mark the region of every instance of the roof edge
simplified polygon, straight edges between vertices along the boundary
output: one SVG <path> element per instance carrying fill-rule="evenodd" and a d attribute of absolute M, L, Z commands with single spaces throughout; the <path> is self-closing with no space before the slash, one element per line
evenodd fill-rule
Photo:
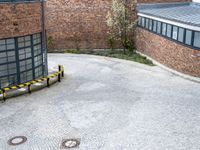
<path fill-rule="evenodd" d="M 196 3 L 192 2 L 172 2 L 168 3 L 141 3 L 137 4 L 137 8 L 138 12 L 140 10 L 146 9 L 149 8 L 147 9 L 152 8 L 161 8 L 166 7 L 164 8 L 169 7 L 176 7 L 189 5 L 194 4 L 196 5 Z M 200 4 L 197 3 L 197 5 L 200 5 Z"/>

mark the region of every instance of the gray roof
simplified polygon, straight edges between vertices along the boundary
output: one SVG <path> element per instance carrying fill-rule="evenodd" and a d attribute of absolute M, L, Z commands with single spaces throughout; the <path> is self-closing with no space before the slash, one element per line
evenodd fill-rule
<path fill-rule="evenodd" d="M 200 27 L 200 4 L 191 2 L 192 3 L 187 2 L 185 3 L 178 3 L 152 4 L 139 4 L 137 8 L 138 12 L 144 14 L 160 18 L 174 21 L 182 23 Z"/>

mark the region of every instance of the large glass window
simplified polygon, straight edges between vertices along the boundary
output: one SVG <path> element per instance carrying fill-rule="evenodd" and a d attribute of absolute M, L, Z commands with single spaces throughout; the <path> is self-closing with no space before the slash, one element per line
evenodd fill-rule
<path fill-rule="evenodd" d="M 145 27 L 145 18 L 143 16 L 142 21 L 142 22 L 141 26 L 144 27 Z"/>
<path fill-rule="evenodd" d="M 153 32 L 156 32 L 157 28 L 157 21 L 154 20 L 153 23 Z"/>
<path fill-rule="evenodd" d="M 161 22 L 157 22 L 157 33 L 160 34 L 161 34 Z"/>
<path fill-rule="evenodd" d="M 173 26 L 172 38 L 175 40 L 177 40 L 178 34 L 178 27 L 177 26 Z"/>
<path fill-rule="evenodd" d="M 31 36 L 24 36 L 26 37 L 22 37 L 18 38 L 19 54 L 19 60 L 20 76 L 20 81 L 23 82 L 29 81 L 33 79 L 33 74 L 32 70 L 33 66 L 32 57 L 31 40 Z"/>
<path fill-rule="evenodd" d="M 172 25 L 168 24 L 167 25 L 167 37 L 171 38 L 172 34 Z"/>
<path fill-rule="evenodd" d="M 33 37 L 33 39 L 34 43 L 33 41 L 34 47 L 33 46 L 34 54 L 34 62 L 35 64 L 34 63 L 35 67 L 35 77 L 38 78 L 42 76 L 43 74 L 42 68 L 43 66 L 42 52 L 41 41 L 41 34 L 35 34 Z"/>
<path fill-rule="evenodd" d="M 184 32 L 185 30 L 184 29 L 179 27 L 178 34 L 178 40 L 179 42 L 183 42 L 184 40 Z"/>
<path fill-rule="evenodd" d="M 162 35 L 166 35 L 167 28 L 167 24 L 166 23 L 162 23 Z"/>
<path fill-rule="evenodd" d="M 192 44 L 192 31 L 190 30 L 186 30 L 185 43 L 185 44 L 190 45 Z"/>
<path fill-rule="evenodd" d="M 194 35 L 194 46 L 200 48 L 200 32 L 195 32 Z"/>
<path fill-rule="evenodd" d="M 153 20 L 151 18 L 149 21 L 149 30 L 152 30 L 153 26 Z"/>
<path fill-rule="evenodd" d="M 146 18 L 145 26 L 148 30 L 149 26 L 149 20 L 150 19 Z"/>
<path fill-rule="evenodd" d="M 38 78 L 43 76 L 43 57 L 41 37 L 41 33 L 36 34 L 27 36 L 0 40 L 0 88 L 25 82 Z"/>
<path fill-rule="evenodd" d="M 141 26 L 142 22 L 142 17 L 138 17 L 138 25 Z"/>
<path fill-rule="evenodd" d="M 9 85 L 17 83 L 17 73 L 16 58 L 15 47 L 15 43 L 14 38 L 9 38 L 11 39 L 6 39 L 0 40 L 0 87 L 2 87 L 9 86 Z"/>

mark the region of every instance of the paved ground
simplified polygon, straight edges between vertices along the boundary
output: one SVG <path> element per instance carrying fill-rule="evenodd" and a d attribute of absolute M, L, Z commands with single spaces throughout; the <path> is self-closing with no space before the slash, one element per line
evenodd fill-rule
<path fill-rule="evenodd" d="M 62 82 L 51 87 L 51 88 L 36 92 L 31 95 L 22 96 L 17 98 L 10 99 L 4 103 L 0 104 L 0 150 L 59 150 L 62 139 L 71 138 L 78 138 L 82 140 L 78 150 L 200 150 L 200 84 L 189 81 L 176 76 L 157 67 L 151 67 L 136 63 L 108 58 L 83 55 L 55 54 L 49 54 L 49 68 L 54 69 L 57 64 L 62 64 L 65 66 L 66 74 L 65 78 Z M 27 136 L 28 140 L 25 144 L 18 146 L 9 146 L 6 141 L 11 137 L 21 135 Z"/>

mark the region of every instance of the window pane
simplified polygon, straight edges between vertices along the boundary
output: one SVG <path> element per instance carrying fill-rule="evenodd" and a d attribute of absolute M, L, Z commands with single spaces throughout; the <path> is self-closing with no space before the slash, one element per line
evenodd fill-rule
<path fill-rule="evenodd" d="M 146 26 L 145 25 L 145 18 L 143 16 L 142 21 L 142 27 Z"/>
<path fill-rule="evenodd" d="M 150 19 L 149 22 L 149 30 L 152 30 L 153 24 L 153 20 Z"/>
<path fill-rule="evenodd" d="M 186 30 L 186 35 L 185 44 L 191 45 L 192 43 L 191 44 L 192 40 L 192 31 L 190 30 Z"/>
<path fill-rule="evenodd" d="M 179 28 L 178 36 L 178 40 L 179 42 L 183 42 L 184 40 L 184 29 L 183 28 Z"/>
<path fill-rule="evenodd" d="M 178 34 L 178 27 L 177 26 L 173 26 L 173 31 L 172 38 L 175 40 L 177 40 Z"/>
<path fill-rule="evenodd" d="M 166 23 L 163 23 L 162 26 L 162 35 L 166 35 L 166 30 L 167 26 Z"/>
<path fill-rule="evenodd" d="M 138 17 L 138 25 L 141 26 L 142 21 L 142 17 Z"/>
<path fill-rule="evenodd" d="M 15 47 L 14 42 L 13 44 L 9 44 L 7 45 L 7 49 L 14 49 Z"/>
<path fill-rule="evenodd" d="M 0 45 L 5 45 L 5 40 L 0 40 Z"/>
<path fill-rule="evenodd" d="M 161 34 L 161 22 L 157 22 L 157 33 L 160 34 Z"/>
<path fill-rule="evenodd" d="M 146 18 L 146 25 L 145 26 L 147 30 L 149 27 L 149 20 L 150 19 Z"/>
<path fill-rule="evenodd" d="M 194 35 L 194 46 L 200 48 L 200 32 L 195 32 Z"/>
<path fill-rule="evenodd" d="M 14 44 L 14 39 L 7 39 L 6 42 L 8 44 Z"/>
<path fill-rule="evenodd" d="M 5 51 L 6 49 L 6 45 L 0 45 L 0 51 Z"/>
<path fill-rule="evenodd" d="M 156 32 L 157 28 L 157 21 L 154 20 L 153 23 L 153 31 Z"/>
<path fill-rule="evenodd" d="M 167 27 L 167 37 L 170 37 L 171 38 L 172 29 L 172 25 L 168 24 Z"/>

